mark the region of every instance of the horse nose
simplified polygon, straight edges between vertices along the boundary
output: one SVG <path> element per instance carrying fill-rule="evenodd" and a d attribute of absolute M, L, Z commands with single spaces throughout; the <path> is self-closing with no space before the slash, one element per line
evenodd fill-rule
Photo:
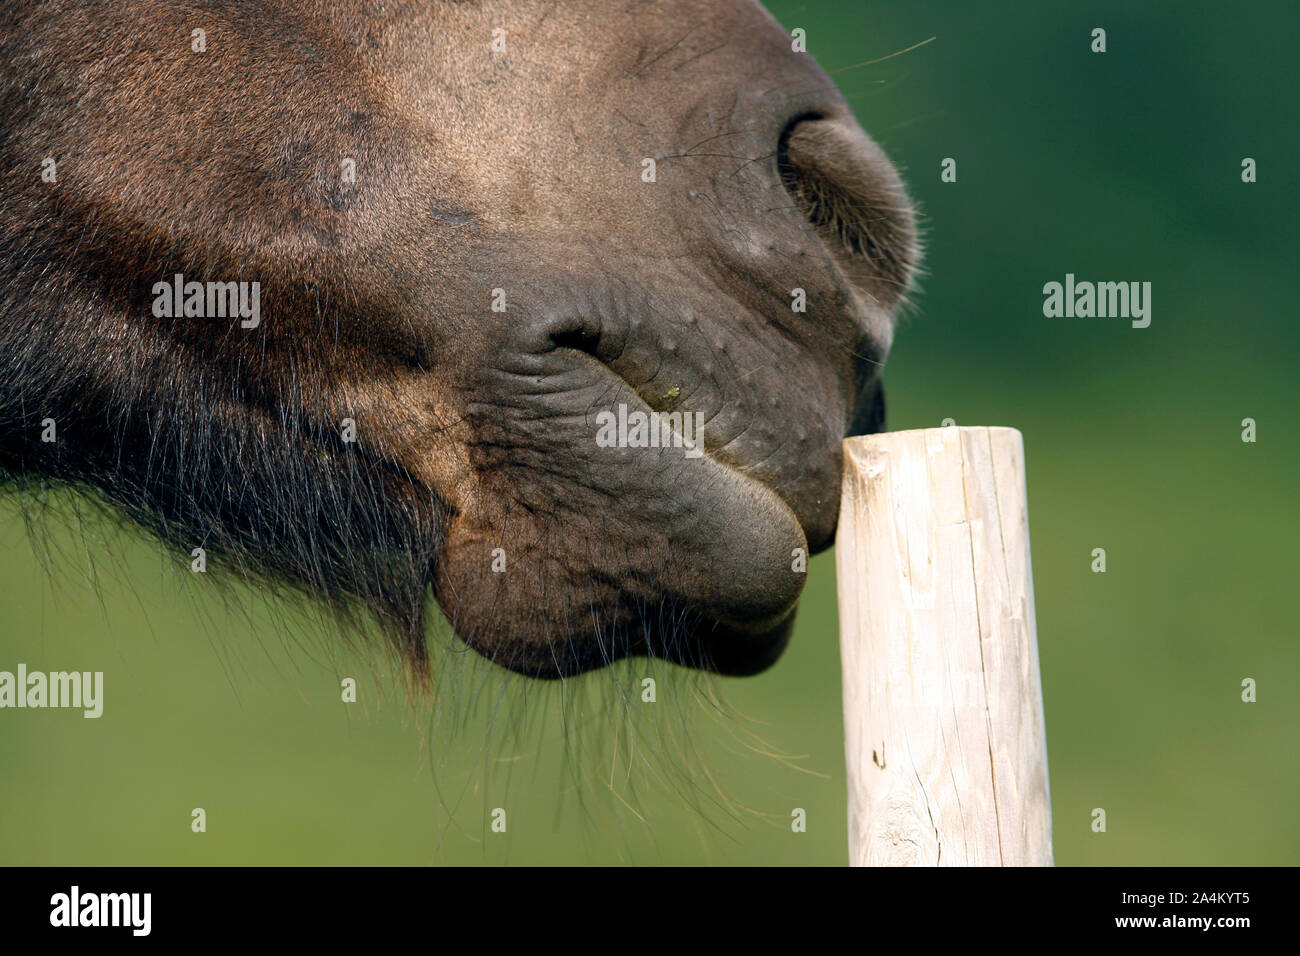
<path fill-rule="evenodd" d="M 906 293 L 917 258 L 916 227 L 906 191 L 894 167 L 880 148 L 852 118 L 827 118 L 818 114 L 802 114 L 788 123 L 779 138 L 778 168 L 784 187 L 852 283 L 883 307 L 895 306 Z"/>

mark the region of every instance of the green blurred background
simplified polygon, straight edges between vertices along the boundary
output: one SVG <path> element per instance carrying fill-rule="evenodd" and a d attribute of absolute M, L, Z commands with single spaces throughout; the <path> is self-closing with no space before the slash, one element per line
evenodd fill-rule
<path fill-rule="evenodd" d="M 1295 617 L 1297 316 L 1296 57 L 1300 20 L 1295 3 L 1056 3 L 815 3 L 771 5 L 785 27 L 807 29 L 809 49 L 840 83 L 863 123 L 902 167 L 924 217 L 927 276 L 897 339 L 888 374 L 891 429 L 958 423 L 1014 425 L 1024 432 L 1058 864 L 1300 864 L 1300 711 Z M 80 523 L 56 521 L 43 539 L 54 574 L 43 572 L 13 499 L 0 506 L 0 668 L 106 671 L 105 716 L 48 710 L 0 711 L 0 864 L 455 863 L 844 864 L 847 854 L 833 557 L 814 560 L 793 646 L 777 667 L 757 678 L 718 681 L 639 661 L 562 685 L 528 685 L 454 652 L 434 704 L 410 704 L 398 670 L 382 655 L 346 645 L 312 616 L 245 592 L 228 599 L 90 511 Z M 1152 281 L 1153 324 L 1140 331 L 1117 319 L 1044 319 L 1041 287 L 1069 271 L 1082 279 Z M 359 703 L 340 702 L 340 677 L 359 678 Z M 658 704 L 640 703 L 640 679 L 657 677 Z M 1107 29 L 1108 53 L 1090 53 L 1090 31 Z M 1242 678 L 1258 680 L 1258 703 L 1240 702 Z M 1108 832 L 1090 832 L 1091 808 L 1107 809 Z M 940 183 L 942 158 L 957 159 L 958 182 Z M 1094 547 L 1107 549 L 1108 573 L 1089 572 Z M 207 810 L 207 833 L 190 832 L 191 808 Z M 487 828 L 494 807 L 508 811 L 505 835 Z M 1242 184 L 1239 164 L 1255 157 L 1259 182 Z M 933 43 L 873 65 L 854 67 L 933 37 Z M 791 833 L 791 808 L 807 810 L 807 833 Z M 1244 417 L 1258 421 L 1258 443 L 1240 441 Z"/>

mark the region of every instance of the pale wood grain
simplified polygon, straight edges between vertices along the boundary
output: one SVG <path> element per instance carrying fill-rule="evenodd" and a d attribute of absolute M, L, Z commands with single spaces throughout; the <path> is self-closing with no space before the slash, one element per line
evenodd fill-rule
<path fill-rule="evenodd" d="M 844 441 L 844 477 L 837 554 L 849 810 L 850 863 L 854 865 L 1052 865 L 1046 745 L 1034 609 L 1022 438 L 1011 428 L 951 427 L 859 437 Z"/>

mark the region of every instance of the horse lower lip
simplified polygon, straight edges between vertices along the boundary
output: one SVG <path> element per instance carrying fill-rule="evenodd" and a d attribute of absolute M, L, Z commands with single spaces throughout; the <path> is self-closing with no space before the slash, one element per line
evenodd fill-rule
<path fill-rule="evenodd" d="M 435 592 L 458 633 L 469 642 L 484 634 L 484 653 L 493 658 L 492 636 L 507 634 L 520 646 L 546 649 L 597 622 L 601 634 L 623 633 L 630 643 L 616 653 L 680 654 L 681 662 L 736 674 L 756 672 L 775 660 L 785 639 L 782 631 L 801 593 L 807 575 L 792 570 L 791 556 L 809 547 L 800 522 L 789 506 L 770 488 L 706 455 L 688 460 L 680 449 L 598 447 L 581 413 L 560 421 L 563 434 L 548 447 L 582 458 L 581 479 L 558 497 L 544 484 L 535 505 L 515 512 L 511 520 L 509 543 L 514 580 L 490 572 L 482 559 L 485 549 L 501 546 L 501 518 L 468 512 L 449 526 L 437 566 Z M 645 620 L 661 624 L 685 618 L 694 622 L 686 633 L 660 636 L 646 648 L 638 649 Z M 521 666 L 547 671 L 572 655 L 541 653 L 519 659 Z M 613 404 L 639 401 L 621 378 L 611 386 Z M 589 533 L 554 538 L 555 527 L 583 528 Z M 516 580 L 543 580 L 546 586 L 520 592 Z M 624 616 L 637 608 L 651 608 L 648 616 L 629 621 Z M 515 497 L 528 495 L 527 487 L 516 487 Z"/>
<path fill-rule="evenodd" d="M 748 676 L 759 673 L 771 666 L 781 655 L 788 643 L 793 628 L 794 614 L 793 608 L 775 621 L 760 627 L 737 628 L 723 624 L 688 642 L 673 658 L 675 662 L 703 668 L 727 676 Z"/>

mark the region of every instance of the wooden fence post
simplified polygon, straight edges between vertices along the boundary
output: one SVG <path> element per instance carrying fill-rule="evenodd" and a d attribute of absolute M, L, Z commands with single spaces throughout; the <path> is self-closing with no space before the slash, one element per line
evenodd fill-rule
<path fill-rule="evenodd" d="M 951 427 L 870 435 L 846 440 L 837 555 L 851 865 L 1052 865 L 1046 746 L 1032 584 L 1022 437 L 1015 428 Z"/>

